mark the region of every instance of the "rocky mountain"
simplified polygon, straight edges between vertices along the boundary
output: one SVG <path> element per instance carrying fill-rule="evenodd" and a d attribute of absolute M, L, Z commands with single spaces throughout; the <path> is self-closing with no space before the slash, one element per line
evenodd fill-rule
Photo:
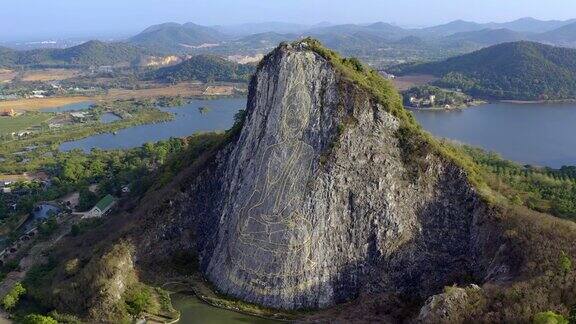
<path fill-rule="evenodd" d="M 576 258 L 576 224 L 516 207 L 485 185 L 473 163 L 455 148 L 426 134 L 403 107 L 400 96 L 390 83 L 355 59 L 345 59 L 309 38 L 292 44 L 283 44 L 266 56 L 252 78 L 246 112 L 238 117 L 236 125 L 224 135 L 199 136 L 190 142 L 189 152 L 174 161 L 184 168 L 170 180 L 160 173 L 157 184 L 140 200 L 124 203 L 101 225 L 81 236 L 64 238 L 51 255 L 52 268 L 36 275 L 34 289 L 48 308 L 94 321 L 111 321 L 125 316 L 125 300 L 137 286 L 136 279 L 151 284 L 202 281 L 200 274 L 218 291 L 217 304 L 243 308 L 240 300 L 250 302 L 252 311 L 261 309 L 259 305 L 282 310 L 307 310 L 291 313 L 295 318 L 320 322 L 374 322 L 395 323 L 414 320 L 426 323 L 497 322 L 529 322 L 536 313 L 552 309 L 566 315 L 576 303 L 576 273 L 566 261 Z M 224 302 L 228 296 L 235 298 L 235 302 Z"/>
<path fill-rule="evenodd" d="M 395 92 L 384 83 L 378 100 L 346 79 L 327 59 L 313 50 L 314 43 L 305 42 L 282 46 L 265 58 L 252 83 L 244 126 L 236 144 L 218 158 L 217 166 L 192 188 L 192 198 L 209 183 L 216 184 L 213 199 L 191 214 L 203 213 L 200 232 L 206 237 L 200 247 L 200 266 L 206 277 L 222 292 L 240 299 L 274 308 L 289 309 L 324 308 L 353 299 L 364 290 L 398 291 L 424 297 L 436 291 L 459 276 L 485 270 L 489 260 L 467 236 L 481 229 L 474 225 L 474 214 L 484 217 L 480 200 L 456 165 L 431 152 L 426 169 L 418 170 L 403 150 L 401 134 L 408 132 L 407 117 Z M 426 245 L 440 230 L 446 240 L 436 245 Z M 449 208 L 438 208 L 451 200 L 458 201 Z M 368 81 L 379 82 L 371 74 Z M 353 69 L 363 67 L 350 62 Z M 454 274 L 455 267 L 462 273 Z"/>
<path fill-rule="evenodd" d="M 156 51 L 166 53 L 177 53 L 186 52 L 188 49 L 208 44 L 217 44 L 226 38 L 226 37 L 216 30 L 210 27 L 202 26 L 191 23 L 182 24 L 174 23 L 167 23 L 153 26 L 146 29 L 139 34 L 129 39 L 130 43 Z"/>
<path fill-rule="evenodd" d="M 438 83 L 445 87 L 462 89 L 473 95 L 492 98 L 526 100 L 549 99 L 567 99 L 576 98 L 576 50 L 567 48 L 557 47 L 531 42 L 522 41 L 501 44 L 482 49 L 472 53 L 450 58 L 444 61 L 419 64 L 412 64 L 399 67 L 395 72 L 402 74 L 430 74 L 443 78 Z"/>

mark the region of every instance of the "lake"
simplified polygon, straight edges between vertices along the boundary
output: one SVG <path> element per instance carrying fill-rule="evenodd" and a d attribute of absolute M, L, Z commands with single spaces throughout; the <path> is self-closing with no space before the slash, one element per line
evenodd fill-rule
<path fill-rule="evenodd" d="M 448 111 L 444 110 L 434 111 L 412 110 L 415 116 L 422 126 L 436 136 L 452 139 L 499 153 L 505 158 L 516 161 L 522 164 L 528 164 L 558 168 L 564 165 L 576 165 L 576 104 L 517 104 L 500 102 L 459 110 Z"/>
<path fill-rule="evenodd" d="M 427 111 L 420 110 L 412 111 L 422 126 L 436 136 L 449 138 L 457 141 L 500 153 L 503 157 L 520 163 L 560 168 L 563 165 L 576 165 L 576 104 L 529 104 L 493 103 L 461 110 L 447 111 L 443 110 Z M 137 126 L 118 131 L 116 135 L 110 133 L 97 135 L 75 141 L 63 143 L 59 148 L 64 151 L 79 149 L 89 152 L 92 148 L 109 149 L 121 149 L 137 147 L 147 142 L 154 142 L 174 137 L 184 137 L 199 132 L 215 131 L 228 129 L 232 125 L 235 113 L 246 106 L 246 98 L 227 98 L 211 100 L 194 100 L 185 106 L 160 109 L 174 114 L 174 120 L 169 122 Z M 114 121 L 116 116 L 106 115 L 106 121 Z"/>
<path fill-rule="evenodd" d="M 94 103 L 95 102 L 89 101 L 84 101 L 86 102 L 81 102 L 70 104 L 65 105 L 53 108 L 48 108 L 40 109 L 41 112 L 54 112 L 58 113 L 63 112 L 77 111 L 91 109 L 91 108 Z"/>
<path fill-rule="evenodd" d="M 239 324 L 251 323 L 254 324 L 267 324 L 278 323 L 277 321 L 269 320 L 243 314 L 211 306 L 203 302 L 193 295 L 175 294 L 171 296 L 173 307 L 181 313 L 181 317 L 179 323 L 194 324 L 218 324 L 222 323 Z"/>
<path fill-rule="evenodd" d="M 174 120 L 167 122 L 137 126 L 117 131 L 116 135 L 109 133 L 96 135 L 79 140 L 62 143 L 59 150 L 68 151 L 78 148 L 88 153 L 92 148 L 109 149 L 124 149 L 138 147 L 148 142 L 155 142 L 168 139 L 172 137 L 185 137 L 200 132 L 209 132 L 229 129 L 233 124 L 235 114 L 241 109 L 245 109 L 247 98 L 227 98 L 225 99 L 203 100 L 193 100 L 189 104 L 179 107 L 159 108 L 163 111 L 168 112 L 174 115 Z"/>

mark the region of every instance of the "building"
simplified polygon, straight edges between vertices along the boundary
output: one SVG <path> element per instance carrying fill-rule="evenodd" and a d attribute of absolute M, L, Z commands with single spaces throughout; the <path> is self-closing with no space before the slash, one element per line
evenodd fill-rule
<path fill-rule="evenodd" d="M 97 69 L 98 72 L 101 73 L 113 73 L 113 71 L 114 71 L 112 66 L 99 66 Z"/>
<path fill-rule="evenodd" d="M 70 115 L 74 121 L 81 122 L 82 122 L 86 121 L 88 113 L 86 112 L 71 112 Z"/>
<path fill-rule="evenodd" d="M 15 137 L 19 137 L 19 138 L 31 135 L 34 132 L 28 131 L 23 131 L 19 132 L 13 132 L 12 131 L 11 136 Z M 17 153 L 13 153 L 14 155 L 18 155 Z"/>
<path fill-rule="evenodd" d="M 83 218 L 96 218 L 101 217 L 109 213 L 116 203 L 116 201 L 113 196 L 109 195 L 107 195 L 99 201 Z"/>

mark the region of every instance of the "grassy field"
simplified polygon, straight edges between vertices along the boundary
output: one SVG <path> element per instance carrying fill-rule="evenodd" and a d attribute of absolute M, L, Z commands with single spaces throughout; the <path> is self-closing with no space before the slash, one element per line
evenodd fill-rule
<path fill-rule="evenodd" d="M 107 99 L 121 99 L 144 98 L 163 96 L 198 96 L 202 95 L 206 87 L 205 85 L 193 83 L 179 83 L 179 84 L 167 86 L 163 86 L 147 89 L 130 90 L 122 89 L 112 89 L 108 92 Z"/>
<path fill-rule="evenodd" d="M 48 120 L 52 117 L 47 114 L 37 113 L 39 114 L 27 114 L 15 117 L 0 117 L 0 135 L 4 135 L 23 130 L 33 126 L 39 125 L 43 122 Z"/>
<path fill-rule="evenodd" d="M 68 69 L 44 69 L 42 70 L 32 70 L 24 72 L 22 79 L 24 81 L 52 81 L 69 79 L 77 76 L 80 74 L 80 70 Z"/>
<path fill-rule="evenodd" d="M 82 96 L 75 97 L 54 97 L 48 98 L 28 99 L 24 99 L 4 101 L 0 101 L 0 111 L 7 109 L 13 109 L 17 111 L 33 111 L 45 108 L 59 107 L 64 105 L 93 100 L 93 98 Z"/>
<path fill-rule="evenodd" d="M 0 69 L 0 83 L 4 83 L 9 82 L 16 77 L 17 73 L 11 70 L 5 69 Z"/>

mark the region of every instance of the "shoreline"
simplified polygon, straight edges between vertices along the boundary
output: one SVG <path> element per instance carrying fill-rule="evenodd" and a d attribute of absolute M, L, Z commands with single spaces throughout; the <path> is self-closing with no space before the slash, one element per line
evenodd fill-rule
<path fill-rule="evenodd" d="M 553 104 L 572 103 L 576 103 L 576 99 L 560 99 L 558 100 L 531 100 L 533 101 L 527 100 L 502 100 L 488 101 L 491 103 L 502 103 L 523 104 Z"/>
<path fill-rule="evenodd" d="M 477 107 L 482 105 L 489 104 L 490 102 L 482 100 L 475 100 L 470 104 L 452 107 L 450 108 L 440 107 L 418 108 L 419 107 L 404 106 L 405 109 L 421 111 L 453 111 L 462 110 L 470 108 Z"/>
<path fill-rule="evenodd" d="M 493 104 L 504 103 L 522 105 L 543 104 L 547 105 L 560 104 L 576 104 L 576 99 L 563 99 L 561 100 L 535 100 L 531 101 L 527 100 L 478 100 L 478 102 L 470 105 L 454 107 L 452 108 L 435 107 L 427 108 L 420 108 L 408 106 L 404 106 L 405 108 L 410 110 L 425 111 L 452 111 L 461 110 L 478 106 L 489 104 Z"/>

